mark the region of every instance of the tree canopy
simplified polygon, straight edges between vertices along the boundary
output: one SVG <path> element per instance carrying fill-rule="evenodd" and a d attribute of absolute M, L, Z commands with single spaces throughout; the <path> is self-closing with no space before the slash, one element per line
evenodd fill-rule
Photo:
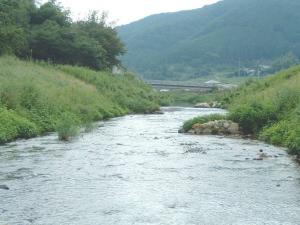
<path fill-rule="evenodd" d="M 98 70 L 109 69 L 121 62 L 117 58 L 125 52 L 124 46 L 117 34 L 116 30 L 108 23 L 106 14 L 97 12 L 92 12 L 85 20 L 73 21 L 70 16 L 70 11 L 66 10 L 55 0 L 51 0 L 37 7 L 35 0 L 0 0 L 0 54 L 14 54 L 21 57 L 25 57 L 41 60 L 46 60 L 61 64 L 67 64 L 85 66 Z"/>

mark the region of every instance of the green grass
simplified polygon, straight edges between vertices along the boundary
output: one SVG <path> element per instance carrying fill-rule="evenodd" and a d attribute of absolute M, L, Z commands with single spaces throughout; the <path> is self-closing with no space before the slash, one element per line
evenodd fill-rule
<path fill-rule="evenodd" d="M 232 119 L 240 124 L 246 133 L 253 133 L 260 139 L 268 142 L 272 144 L 288 147 L 291 153 L 300 155 L 300 80 L 300 66 L 296 66 L 260 81 L 254 80 L 248 82 L 238 90 L 228 95 L 226 99 L 230 113 Z"/>
<path fill-rule="evenodd" d="M 74 134 L 77 127 L 99 120 L 124 115 L 130 113 L 148 113 L 158 109 L 161 99 L 158 93 L 154 91 L 148 86 L 141 81 L 137 80 L 132 74 L 126 74 L 123 76 L 115 76 L 107 72 L 96 72 L 85 68 L 66 66 L 56 66 L 41 62 L 37 62 L 21 61 L 14 57 L 7 57 L 0 57 L 0 121 L 1 125 L 0 130 L 0 143 L 4 143 L 19 138 L 27 138 L 52 131 L 60 131 L 60 136 L 63 140 L 68 138 L 62 138 Z"/>
<path fill-rule="evenodd" d="M 222 102 L 229 110 L 228 118 L 239 123 L 244 133 L 254 135 L 259 139 L 267 142 L 273 144 L 286 147 L 289 149 L 290 153 L 300 155 L 300 66 L 296 66 L 261 80 L 249 80 L 239 88 L 228 93 L 224 96 Z"/>

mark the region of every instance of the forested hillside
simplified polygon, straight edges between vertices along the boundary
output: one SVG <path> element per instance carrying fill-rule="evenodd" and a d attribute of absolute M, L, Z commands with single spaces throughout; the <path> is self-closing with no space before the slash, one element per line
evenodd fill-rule
<path fill-rule="evenodd" d="M 264 73 L 270 73 L 290 66 L 297 63 L 300 55 L 300 0 L 224 0 L 200 9 L 155 15 L 151 16 L 139 21 L 118 28 L 121 37 L 125 42 L 128 52 L 122 59 L 125 65 L 141 74 L 148 79 L 191 79 L 219 72 L 228 72 L 232 75 L 242 75 L 237 72 L 238 68 L 249 68 L 258 71 L 257 67 L 268 68 Z"/>

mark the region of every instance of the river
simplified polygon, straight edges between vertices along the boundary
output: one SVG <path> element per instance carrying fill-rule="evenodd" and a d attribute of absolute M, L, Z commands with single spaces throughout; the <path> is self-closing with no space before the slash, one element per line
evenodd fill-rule
<path fill-rule="evenodd" d="M 46 225 L 257 225 L 300 225 L 300 168 L 283 149 L 256 141 L 216 136 L 197 136 L 178 134 L 177 130 L 184 121 L 195 116 L 213 113 L 222 110 L 182 108 L 164 108 L 164 115 L 131 115 L 114 119 L 97 124 L 97 128 L 88 133 L 83 133 L 76 139 L 69 143 L 59 142 L 55 134 L 28 140 L 20 140 L 0 147 L 0 185 L 7 185 L 11 190 L 0 190 L 0 225 L 25 225 L 29 224 Z M 260 149 L 272 156 L 262 161 L 251 160 L 256 157 Z"/>

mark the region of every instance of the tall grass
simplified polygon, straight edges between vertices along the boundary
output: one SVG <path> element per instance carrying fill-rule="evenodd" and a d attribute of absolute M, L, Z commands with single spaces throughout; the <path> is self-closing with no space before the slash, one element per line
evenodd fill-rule
<path fill-rule="evenodd" d="M 237 122 L 239 122 L 244 132 L 254 134 L 260 139 L 276 145 L 284 146 L 289 148 L 291 153 L 300 155 L 300 72 L 300 66 L 296 66 L 276 74 L 262 80 L 250 80 L 237 90 L 231 93 L 224 99 L 230 112 L 229 118 Z"/>
<path fill-rule="evenodd" d="M 35 136 L 46 132 L 59 130 L 67 136 L 74 132 L 73 128 L 94 121 L 113 117 L 135 112 L 152 112 L 158 108 L 160 99 L 159 95 L 142 82 L 136 79 L 133 75 L 129 74 L 122 76 L 115 76 L 107 72 L 96 72 L 85 68 L 66 66 L 55 66 L 44 63 L 37 63 L 26 61 L 21 61 L 13 57 L 0 57 L 0 120 L 1 124 L 0 131 L 0 144 L 18 138 L 26 138 Z"/>
<path fill-rule="evenodd" d="M 225 95 L 222 100 L 223 105 L 227 107 L 229 111 L 227 118 L 239 123 L 244 133 L 254 135 L 258 138 L 273 144 L 286 147 L 289 149 L 290 153 L 300 155 L 300 66 L 296 66 L 261 80 L 250 79 L 238 89 L 230 92 Z M 193 124 L 203 120 L 200 117 L 185 123 L 186 129 L 190 128 Z"/>

